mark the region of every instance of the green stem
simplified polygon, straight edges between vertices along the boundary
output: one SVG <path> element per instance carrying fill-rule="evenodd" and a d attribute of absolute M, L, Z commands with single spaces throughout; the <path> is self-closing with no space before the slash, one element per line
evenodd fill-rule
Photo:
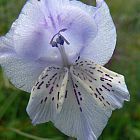
<path fill-rule="evenodd" d="M 14 128 L 10 128 L 8 129 L 18 134 L 27 138 L 29 138 L 33 140 L 53 140 L 51 139 L 43 138 L 39 137 L 29 134 L 26 133 Z M 61 138 L 56 138 L 56 140 L 61 140 Z"/>

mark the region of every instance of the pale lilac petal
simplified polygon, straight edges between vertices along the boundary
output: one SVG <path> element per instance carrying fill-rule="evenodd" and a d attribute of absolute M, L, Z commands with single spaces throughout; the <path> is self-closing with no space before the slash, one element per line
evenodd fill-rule
<path fill-rule="evenodd" d="M 74 0 L 70 1 L 70 3 L 71 5 L 81 9 L 85 11 L 87 13 L 88 13 L 92 18 L 94 14 L 97 8 L 98 7 L 91 6 L 83 3 L 83 2 L 77 0 Z"/>
<path fill-rule="evenodd" d="M 113 111 L 107 110 L 105 110 L 99 106 L 98 105 L 94 99 L 92 98 L 91 97 L 83 87 L 78 83 L 76 79 L 73 79 L 73 84 L 71 82 L 71 79 L 69 79 L 67 90 L 68 91 L 67 96 L 64 102 L 62 110 L 56 117 L 56 119 L 52 121 L 57 128 L 67 135 L 72 137 L 76 137 L 79 140 L 97 140 L 103 129 L 106 125 L 109 118 L 112 112 Z M 78 88 L 76 88 L 76 93 L 74 92 L 73 85 L 74 84 L 76 84 Z"/>
<path fill-rule="evenodd" d="M 30 99 L 27 108 L 27 112 L 31 119 L 33 124 L 38 124 L 42 123 L 55 119 L 57 113 L 60 113 L 65 97 L 66 89 L 68 78 L 68 69 L 66 68 L 61 68 L 58 66 L 51 65 L 51 66 L 45 68 L 45 70 L 43 71 L 34 85 L 32 89 Z"/>
<path fill-rule="evenodd" d="M 93 16 L 93 17 L 95 20 L 98 27 L 98 31 L 97 35 L 93 40 L 90 45 L 85 47 L 85 48 L 81 54 L 83 57 L 91 59 L 95 62 L 102 65 L 106 64 L 110 59 L 114 51 L 116 43 L 116 30 L 114 24 L 110 15 L 110 13 L 108 7 L 104 1 L 102 0 L 98 0 L 97 3 L 97 9 Z"/>
<path fill-rule="evenodd" d="M 56 127 L 64 133 L 69 136 L 75 137 L 79 140 L 97 140 L 103 129 L 105 127 L 108 120 L 112 112 L 111 110 L 104 109 L 99 106 L 94 98 L 92 98 L 82 86 L 77 81 L 74 77 L 72 78 L 69 74 L 68 84 L 63 78 L 63 77 L 67 77 L 65 73 L 63 72 L 61 68 L 55 66 L 51 66 L 53 67 L 48 68 L 40 75 L 39 80 L 32 89 L 32 95 L 31 95 L 29 103 L 27 107 L 27 112 L 32 120 L 33 124 L 37 124 L 44 123 L 50 121 L 52 121 Z M 64 93 L 63 97 L 65 98 L 63 104 L 61 111 L 57 113 L 56 105 L 58 98 L 59 90 L 62 85 L 63 88 L 63 85 L 67 85 L 67 88 L 61 94 Z M 59 77 L 60 77 L 60 79 L 59 84 L 57 80 L 55 79 Z M 60 99 L 63 98 L 59 95 Z M 78 86 L 75 89 L 74 86 Z M 76 93 L 73 91 L 76 90 Z M 55 74 L 57 73 L 58 75 Z M 59 86 L 56 85 L 58 84 Z"/>
<path fill-rule="evenodd" d="M 18 55 L 24 57 L 28 58 L 37 59 L 39 56 L 40 50 L 43 49 L 43 45 L 44 41 L 42 37 L 44 33 L 41 30 L 41 25 L 40 25 L 44 20 L 44 18 L 43 13 L 42 13 L 37 1 L 35 1 L 29 0 L 31 1 L 27 1 L 20 14 L 18 19 L 17 20 L 17 25 L 15 29 L 15 31 L 13 35 L 14 37 L 14 47 Z"/>
<path fill-rule="evenodd" d="M 14 51 L 15 53 L 14 48 L 12 48 L 11 43 L 12 45 L 12 40 L 10 40 L 8 36 L 9 34 L 9 32 L 6 36 L 0 37 L 0 58 L 3 57 L 5 57 L 9 55 L 14 53 Z"/>
<path fill-rule="evenodd" d="M 121 75 L 111 71 L 99 65 L 88 60 L 84 61 L 83 59 L 81 60 L 80 60 L 72 67 L 71 68 L 71 73 L 73 73 L 73 75 L 82 85 L 87 91 L 87 93 L 91 94 L 93 97 L 102 108 L 109 108 L 112 110 L 120 108 L 122 108 L 124 101 L 129 101 L 130 99 L 130 97 L 129 92 L 125 83 L 124 77 Z"/>
<path fill-rule="evenodd" d="M 56 14 L 58 13 L 56 12 L 60 12 L 62 6 L 63 7 L 65 5 L 69 4 L 69 0 L 41 0 L 40 2 L 41 6 L 43 6 L 42 12 L 43 11 L 45 15 L 49 14 L 53 14 L 51 15 Z"/>
<path fill-rule="evenodd" d="M 5 56 L 11 55 L 15 53 L 15 51 L 13 45 L 14 47 L 13 36 L 15 30 L 16 24 L 18 22 L 15 21 L 12 25 L 10 30 L 5 36 L 1 36 L 0 39 L 0 58 L 3 57 L 7 57 Z"/>
<path fill-rule="evenodd" d="M 61 28 L 65 28 L 68 30 L 65 32 L 61 34 L 70 42 L 70 45 L 65 45 L 65 49 L 68 57 L 70 60 L 71 61 L 80 53 L 82 49 L 90 43 L 95 37 L 97 33 L 97 27 L 94 20 L 84 11 L 79 8 L 73 6 L 68 6 L 62 9 L 66 12 L 62 14 L 60 18 L 61 18 L 60 24 L 61 26 Z"/>
<path fill-rule="evenodd" d="M 42 71 L 44 68 L 44 64 L 36 63 L 38 62 L 26 61 L 24 60 L 19 58 L 15 55 L 16 56 L 12 55 L 10 55 L 5 57 L 5 56 L 0 58 L 0 63 L 2 67 L 3 68 L 6 75 L 15 87 L 19 88 L 20 89 L 30 93 L 33 85 L 34 85 L 35 82 L 39 75 Z"/>
<path fill-rule="evenodd" d="M 62 29 L 68 29 L 63 34 L 66 39 L 70 42 L 70 46 L 65 46 L 67 51 L 66 52 L 71 62 L 83 48 L 83 47 L 88 45 L 91 41 L 96 36 L 97 30 L 96 24 L 94 20 L 89 14 L 83 10 L 79 8 L 74 6 L 67 1 L 62 1 L 56 2 L 59 4 L 51 4 L 54 2 L 42 0 L 43 1 L 32 1 L 32 0 L 27 2 L 22 11 L 17 21 L 17 25 L 14 36 L 14 43 L 15 41 L 14 47 L 18 55 L 23 58 L 27 58 L 32 60 L 36 60 L 40 58 L 42 59 L 51 60 L 52 62 L 56 61 L 61 64 L 61 57 L 57 49 L 52 47 L 50 44 L 52 37 Z M 54 10 L 48 10 L 50 9 L 48 8 L 52 9 Z"/>
<path fill-rule="evenodd" d="M 61 66 L 61 58 L 60 54 L 57 49 L 58 48 L 52 48 L 51 44 L 50 46 L 50 41 L 53 36 L 56 32 L 54 33 L 53 29 L 51 27 L 51 20 L 49 16 L 47 17 L 46 18 L 42 10 L 42 6 L 40 3 L 40 1 L 28 0 L 30 1 L 27 1 L 19 16 L 19 17 L 17 20 L 17 25 L 15 31 L 14 35 L 13 33 L 14 39 L 14 47 L 17 54 L 17 55 L 23 59 L 34 60 L 38 60 L 40 59 L 46 61 L 51 61 L 51 63 L 59 63 Z"/>
<path fill-rule="evenodd" d="M 18 56 L 15 50 L 14 46 L 14 42 L 13 35 L 15 34 L 15 30 L 17 26 L 17 19 L 12 25 L 11 29 L 10 30 L 5 36 L 0 37 L 0 64 L 4 70 L 7 76 L 14 85 L 18 88 L 27 92 L 30 92 L 33 85 L 33 84 L 38 76 L 42 71 L 42 67 L 44 70 L 44 65 L 46 66 L 48 63 L 44 61 L 39 60 L 39 62 L 31 61 L 23 59 L 19 57 Z"/>

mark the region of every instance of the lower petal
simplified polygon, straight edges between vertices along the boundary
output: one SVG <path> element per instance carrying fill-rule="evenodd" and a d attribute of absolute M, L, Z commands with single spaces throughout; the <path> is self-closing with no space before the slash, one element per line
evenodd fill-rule
<path fill-rule="evenodd" d="M 41 74 L 38 78 L 32 89 L 30 99 L 26 110 L 31 119 L 33 124 L 38 124 L 46 122 L 54 119 L 58 112 L 59 113 L 60 113 L 65 97 L 66 88 L 67 84 L 68 76 L 68 69 L 59 67 L 56 65 L 52 65 L 50 66 L 45 68 Z"/>
<path fill-rule="evenodd" d="M 100 107 L 93 98 L 90 97 L 82 86 L 76 82 L 73 82 L 77 80 L 75 79 L 74 78 L 72 82 L 71 79 L 68 84 L 67 90 L 68 92 L 61 111 L 60 114 L 58 114 L 55 120 L 52 120 L 57 128 L 67 135 L 72 137 L 76 137 L 79 140 L 97 140 L 103 129 L 105 127 L 108 120 L 112 112 L 109 110 L 105 110 Z M 79 87 L 76 94 L 74 93 L 73 84 L 75 84 Z"/>
<path fill-rule="evenodd" d="M 71 66 L 71 72 L 73 76 L 77 79 L 87 91 L 98 103 L 100 105 L 104 108 L 109 108 L 112 110 L 120 108 L 123 106 L 124 101 L 129 101 L 130 99 L 130 97 L 129 92 L 125 83 L 124 76 L 121 75 L 111 71 L 89 60 L 79 59 L 77 62 L 72 68 Z"/>

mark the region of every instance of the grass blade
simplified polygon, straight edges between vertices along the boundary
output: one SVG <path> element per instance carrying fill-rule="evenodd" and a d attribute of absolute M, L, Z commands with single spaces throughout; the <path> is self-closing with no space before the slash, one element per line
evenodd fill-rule
<path fill-rule="evenodd" d="M 22 136 L 35 140 L 53 140 L 51 139 L 43 138 L 39 137 L 29 134 L 26 133 L 14 128 L 9 128 L 10 130 Z M 55 140 L 61 140 L 63 138 L 55 138 Z"/>

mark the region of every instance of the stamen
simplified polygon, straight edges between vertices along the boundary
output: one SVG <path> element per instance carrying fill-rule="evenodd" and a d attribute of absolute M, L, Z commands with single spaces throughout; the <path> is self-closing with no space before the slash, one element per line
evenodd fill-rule
<path fill-rule="evenodd" d="M 68 29 L 64 28 L 65 29 L 62 29 L 57 33 L 53 36 L 50 42 L 51 45 L 54 39 L 57 35 L 60 36 L 61 36 L 61 37 L 69 46 L 70 43 L 59 33 L 64 32 Z"/>
<path fill-rule="evenodd" d="M 64 29 L 60 30 L 57 34 L 54 35 L 50 42 L 50 43 L 52 46 L 53 47 L 59 48 L 58 49 L 61 55 L 63 62 L 64 66 L 69 67 L 69 64 L 67 56 L 65 51 L 64 44 L 65 43 L 69 45 L 70 44 L 60 33 L 65 31 L 68 29 Z M 56 35 L 57 37 L 55 40 Z"/>
<path fill-rule="evenodd" d="M 54 41 L 53 40 L 51 44 L 52 46 L 53 47 L 58 47 L 56 42 Z"/>
<path fill-rule="evenodd" d="M 65 41 L 63 36 L 59 35 L 59 36 L 56 40 L 57 43 L 61 45 L 65 45 L 64 44 Z"/>

